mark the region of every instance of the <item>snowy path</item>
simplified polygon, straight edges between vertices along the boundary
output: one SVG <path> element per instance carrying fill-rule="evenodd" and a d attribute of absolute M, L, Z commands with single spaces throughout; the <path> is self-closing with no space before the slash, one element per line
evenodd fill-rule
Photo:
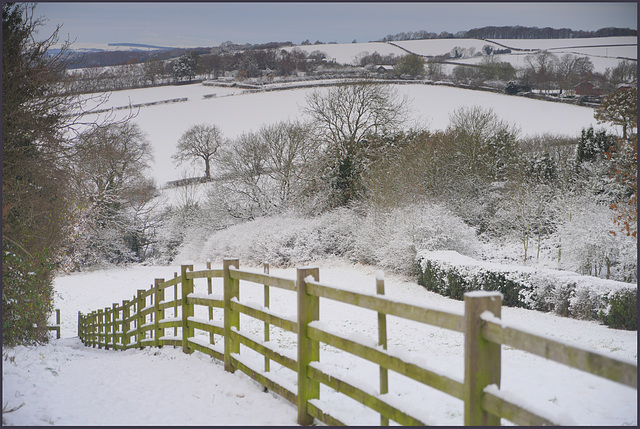
<path fill-rule="evenodd" d="M 3 425 L 150 425 L 295 425 L 297 417 L 296 407 L 273 394 L 263 392 L 259 385 L 246 377 L 225 372 L 222 363 L 200 353 L 186 355 L 181 350 L 170 347 L 159 349 L 148 348 L 143 351 L 109 351 L 87 348 L 76 338 L 63 338 L 36 349 L 20 347 L 5 352 L 3 358 L 3 407 L 11 408 L 25 404 L 18 411 L 3 414 Z"/>

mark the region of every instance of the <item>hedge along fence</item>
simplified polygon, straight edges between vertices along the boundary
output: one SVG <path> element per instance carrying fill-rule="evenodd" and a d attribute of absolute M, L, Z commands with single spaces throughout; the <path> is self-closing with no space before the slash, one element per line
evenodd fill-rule
<path fill-rule="evenodd" d="M 478 261 L 451 251 L 422 252 L 418 257 L 418 283 L 429 290 L 461 301 L 466 292 L 477 290 L 493 290 L 501 292 L 504 297 L 504 305 L 547 312 L 552 311 L 561 316 L 590 320 L 599 320 L 613 328 L 632 330 L 637 330 L 637 285 L 592 277 L 579 275 L 571 272 L 536 268 L 525 266 L 509 266 Z"/>
<path fill-rule="evenodd" d="M 209 262 L 206 270 L 194 271 L 192 265 L 182 265 L 180 274 L 169 280 L 157 279 L 149 290 L 139 290 L 132 299 L 86 314 L 78 313 L 78 331 L 80 339 L 88 346 L 119 350 L 169 345 L 183 348 L 185 354 L 197 350 L 223 361 L 225 370 L 231 372 L 239 370 L 298 407 L 298 423 L 306 425 L 312 424 L 314 418 L 330 425 L 342 425 L 342 422 L 323 409 L 319 387 L 321 383 L 362 403 L 380 414 L 382 426 L 391 420 L 404 425 L 424 425 L 422 421 L 397 407 L 384 394 L 388 392 L 387 376 L 390 370 L 463 400 L 465 425 L 499 425 L 501 417 L 518 424 L 548 425 L 560 422 L 553 416 L 541 416 L 510 400 L 500 392 L 501 344 L 529 352 L 637 389 L 637 364 L 512 328 L 500 320 L 502 293 L 473 291 L 464 295 L 465 307 L 464 316 L 431 308 L 396 302 L 384 297 L 384 280 L 380 275 L 376 279 L 376 294 L 365 294 L 345 290 L 319 283 L 319 268 L 298 268 L 296 281 L 270 275 L 265 263 L 265 274 L 240 270 L 238 259 L 225 259 L 222 269 L 212 269 Z M 465 337 L 465 366 L 463 382 L 403 360 L 398 354 L 386 350 L 386 314 L 463 333 Z M 319 312 L 319 298 L 345 303 L 378 312 L 378 345 L 368 344 L 323 330 Z M 379 394 L 324 372 L 320 361 L 319 346 L 321 342 L 374 363 L 381 369 Z M 269 309 L 269 289 L 273 287 L 297 294 L 297 315 L 295 320 L 276 314 Z M 270 325 L 297 334 L 297 359 L 282 354 L 268 344 Z M 240 281 L 264 285 L 264 307 L 240 302 Z M 271 360 L 297 373 L 297 386 L 285 386 L 270 375 L 269 365 Z M 240 328 L 240 313 L 264 322 L 264 341 L 259 340 Z M 264 370 L 250 367 L 239 354 L 241 344 L 264 356 Z M 195 279 L 207 279 L 207 294 L 194 293 Z M 213 294 L 212 281 L 215 277 L 223 279 L 223 296 Z M 205 320 L 194 317 L 195 306 L 208 308 L 209 318 Z M 209 333 L 209 341 L 203 341 L 193 336 L 195 328 Z M 212 313 L 215 308 L 223 311 L 222 320 L 215 320 Z M 224 337 L 223 345 L 214 343 L 214 333 Z"/>

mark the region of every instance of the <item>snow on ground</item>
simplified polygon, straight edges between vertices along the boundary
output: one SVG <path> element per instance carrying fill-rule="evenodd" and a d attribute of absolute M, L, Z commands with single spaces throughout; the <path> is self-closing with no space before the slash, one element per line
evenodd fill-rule
<path fill-rule="evenodd" d="M 261 387 L 238 371 L 235 375 L 224 373 L 222 364 L 198 352 L 189 356 L 171 347 L 122 352 L 84 348 L 75 337 L 77 313 L 106 307 L 134 296 L 136 289 L 149 288 L 155 276 L 170 279 L 179 266 L 133 266 L 61 276 L 55 279 L 55 305 L 62 312 L 62 339 L 41 347 L 20 347 L 3 350 L 3 404 L 6 409 L 24 405 L 17 411 L 2 415 L 8 425 L 49 424 L 74 425 L 110 424 L 293 425 L 296 420 L 295 408 L 284 400 L 263 392 Z M 508 397 L 519 398 L 537 409 L 578 425 L 637 425 L 637 391 L 507 347 L 502 347 L 502 390 Z M 594 322 L 571 319 L 529 310 L 502 307 L 503 320 L 526 330 L 637 362 L 637 332 L 613 330 Z M 461 334 L 388 316 L 389 349 L 425 366 L 461 381 L 463 377 L 463 338 Z M 389 397 L 432 425 L 461 425 L 463 421 L 463 402 L 391 372 Z M 321 323 L 333 332 L 353 338 L 377 339 L 376 312 L 321 299 Z M 346 378 L 370 390 L 378 390 L 378 369 L 375 365 L 326 346 L 321 346 L 321 368 L 337 376 Z M 320 282 L 370 294 L 375 292 L 376 268 L 333 261 L 320 262 Z M 430 292 L 403 277 L 387 274 L 385 287 L 388 298 L 463 314 L 463 303 Z M 348 424 L 377 425 L 380 417 L 353 400 L 320 386 L 323 406 Z M 295 293 L 271 288 L 271 310 L 292 319 L 295 314 Z M 286 355 L 295 357 L 295 335 L 272 328 L 270 344 Z M 241 282 L 240 301 L 258 306 L 262 303 L 262 286 Z M 289 386 L 296 386 L 296 374 L 271 362 L 273 377 Z M 263 338 L 263 324 L 242 315 L 240 327 L 254 337 Z M 244 347 L 240 350 L 242 362 L 262 371 L 263 358 Z M 295 279 L 295 269 L 271 269 L 271 274 Z M 206 293 L 206 280 L 196 280 L 195 293 Z M 222 295 L 222 283 L 217 278 L 214 282 L 214 294 Z M 196 308 L 196 317 L 206 317 L 206 309 Z M 203 270 L 203 263 L 194 267 Z"/>
<path fill-rule="evenodd" d="M 244 132 L 257 131 L 261 126 L 287 120 L 304 119 L 302 110 L 306 104 L 305 98 L 314 88 L 293 89 L 282 91 L 247 93 L 237 93 L 238 89 L 205 86 L 200 83 L 176 87 L 170 86 L 114 92 L 107 107 L 138 103 L 184 97 L 189 97 L 188 101 L 169 104 L 162 104 L 141 108 L 134 120 L 147 134 L 154 150 L 155 164 L 151 169 L 160 187 L 168 181 L 182 179 L 184 167 L 175 167 L 171 158 L 179 138 L 192 125 L 206 123 L 219 125 L 225 137 L 233 138 Z M 458 107 L 476 105 L 493 108 L 499 117 L 520 127 L 524 136 L 547 132 L 578 136 L 582 128 L 590 126 L 599 127 L 594 118 L 592 108 L 567 104 L 548 102 L 487 92 L 433 85 L 410 84 L 396 86 L 401 94 L 406 94 L 412 102 L 412 119 L 431 129 L 444 129 L 448 125 L 450 114 Z M 204 99 L 203 94 L 219 93 L 218 97 Z M 123 116 L 128 111 L 117 111 L 116 116 Z M 327 91 L 325 87 L 318 91 Z"/>
<path fill-rule="evenodd" d="M 399 48 L 390 44 L 382 42 L 369 42 L 365 43 L 337 44 L 299 45 L 301 46 L 287 47 L 282 49 L 289 51 L 296 49 L 309 54 L 315 51 L 320 51 L 324 53 L 328 62 L 336 62 L 340 64 L 354 64 L 357 58 L 376 52 L 382 56 L 392 55 L 399 56 L 406 55 L 406 52 Z"/>

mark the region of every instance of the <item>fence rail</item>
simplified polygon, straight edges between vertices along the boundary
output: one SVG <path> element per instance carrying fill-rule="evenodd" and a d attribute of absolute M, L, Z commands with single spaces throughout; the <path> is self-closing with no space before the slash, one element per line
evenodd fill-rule
<path fill-rule="evenodd" d="M 376 275 L 376 294 L 368 294 L 349 291 L 320 283 L 318 268 L 298 268 L 296 281 L 271 275 L 267 263 L 263 273 L 240 270 L 238 259 L 224 259 L 222 269 L 212 269 L 209 262 L 206 270 L 194 271 L 193 265 L 185 265 L 170 280 L 156 279 L 149 289 L 140 289 L 132 298 L 86 314 L 78 313 L 78 335 L 86 346 L 120 350 L 135 348 L 171 346 L 181 347 L 185 353 L 202 352 L 224 362 L 225 370 L 231 372 L 239 370 L 298 407 L 298 423 L 310 425 L 314 418 L 330 425 L 344 425 L 342 421 L 323 409 L 319 385 L 324 385 L 353 399 L 379 413 L 381 426 L 392 421 L 407 425 L 425 425 L 420 419 L 403 409 L 388 396 L 388 371 L 393 371 L 464 401 L 464 425 L 499 425 L 502 417 L 516 424 L 555 425 L 557 419 L 542 416 L 508 400 L 500 391 L 501 345 L 507 345 L 637 389 L 637 364 L 507 326 L 500 318 L 502 295 L 497 292 L 466 292 L 464 315 L 394 301 L 384 296 L 384 278 Z M 386 315 L 391 315 L 413 321 L 463 333 L 465 337 L 464 376 L 458 380 L 410 362 L 387 350 Z M 378 340 L 369 344 L 329 331 L 320 321 L 319 298 L 376 311 L 378 316 Z M 370 361 L 380 367 L 379 390 L 374 392 L 325 372 L 320 361 L 319 348 L 321 343 Z M 297 310 L 295 319 L 270 310 L 270 291 L 272 287 L 297 294 Z M 297 358 L 283 354 L 269 342 L 272 326 L 297 334 Z M 240 281 L 264 285 L 264 306 L 240 301 Z M 260 338 L 241 329 L 240 314 L 264 323 L 264 337 Z M 297 373 L 297 387 L 275 377 L 270 370 L 271 361 Z M 241 345 L 264 356 L 264 369 L 256 369 L 240 353 Z M 194 282 L 199 279 L 207 279 L 207 294 L 194 293 Z M 223 279 L 222 295 L 214 295 L 212 282 L 214 278 Z M 194 307 L 207 309 L 208 318 L 195 317 Z M 195 330 L 204 331 L 209 336 L 195 336 Z M 217 343 L 215 336 L 223 337 Z"/>

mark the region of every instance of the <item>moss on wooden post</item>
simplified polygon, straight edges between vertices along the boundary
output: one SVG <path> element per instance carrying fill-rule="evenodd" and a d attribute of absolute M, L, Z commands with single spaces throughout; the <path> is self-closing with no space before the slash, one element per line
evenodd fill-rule
<path fill-rule="evenodd" d="M 211 295 L 213 292 L 212 283 L 212 279 L 211 277 L 207 277 L 207 287 L 208 295 Z M 213 319 L 213 307 L 208 307 L 208 312 L 209 320 L 212 321 Z M 210 342 L 210 344 L 215 344 L 214 333 L 210 332 L 209 336 Z M 206 265 L 208 270 L 211 270 L 211 260 L 207 260 L 207 265 Z"/>
<path fill-rule="evenodd" d="M 174 310 L 173 317 L 176 318 L 178 317 L 178 283 L 177 280 L 173 287 L 174 289 Z M 178 327 L 174 325 L 174 337 L 177 337 L 177 331 Z M 174 278 L 175 280 L 178 276 L 177 272 L 174 272 Z"/>
<path fill-rule="evenodd" d="M 117 303 L 112 303 L 112 323 L 113 347 L 115 350 L 120 349 L 119 343 L 118 339 L 120 336 L 118 328 L 119 323 L 118 320 L 119 309 Z"/>
<path fill-rule="evenodd" d="M 130 300 L 123 300 L 122 311 L 122 347 L 125 351 L 129 344 L 129 337 L 128 332 L 130 329 L 130 320 L 129 322 L 130 314 Z"/>
<path fill-rule="evenodd" d="M 299 425 L 311 425 L 313 422 L 313 417 L 309 414 L 307 409 L 308 401 L 312 399 L 319 399 L 319 383 L 310 379 L 307 374 L 308 368 L 311 361 L 319 361 L 319 346 L 318 341 L 312 340 L 308 337 L 307 328 L 309 323 L 319 320 L 319 299 L 318 297 L 307 294 L 305 280 L 308 276 L 312 276 L 315 281 L 319 281 L 319 268 L 297 268 L 297 293 L 298 315 L 298 421 Z"/>
<path fill-rule="evenodd" d="M 193 286 L 194 282 L 193 279 L 187 279 L 187 272 L 193 271 L 193 265 L 181 265 L 181 275 L 182 279 L 181 283 L 182 293 L 182 347 L 184 353 L 190 354 L 194 351 L 188 346 L 188 339 L 194 335 L 193 330 L 189 325 L 188 318 L 194 316 L 194 310 L 193 305 L 188 303 L 188 295 L 193 292 Z"/>
<path fill-rule="evenodd" d="M 265 284 L 264 287 L 264 307 L 269 309 L 270 301 L 269 290 L 269 286 Z M 270 340 L 270 325 L 268 322 L 264 322 L 264 341 L 267 342 Z M 270 362 L 269 358 L 265 355 L 265 372 L 270 372 Z M 270 267 L 268 262 L 264 262 L 264 274 L 269 275 Z"/>
<path fill-rule="evenodd" d="M 107 336 L 103 333 L 105 330 L 104 325 L 105 315 L 104 317 L 104 312 L 103 308 L 98 310 L 97 319 L 98 332 L 97 341 L 97 345 L 99 349 L 104 344 L 102 340 Z"/>
<path fill-rule="evenodd" d="M 479 316 L 487 310 L 497 317 L 501 317 L 502 294 L 498 292 L 475 291 L 464 294 L 465 310 L 465 363 L 464 386 L 464 423 L 468 426 L 493 426 L 500 425 L 500 418 L 483 410 L 482 403 L 483 389 L 487 386 L 493 384 L 500 386 L 501 368 L 501 345 L 488 341 L 481 335 L 483 322 Z"/>
<path fill-rule="evenodd" d="M 159 327 L 160 320 L 164 319 L 164 310 L 160 308 L 160 304 L 164 299 L 164 289 L 161 289 L 159 285 L 165 281 L 161 278 L 154 279 L 154 343 L 155 347 L 160 347 L 160 339 L 164 334 L 164 329 Z"/>
<path fill-rule="evenodd" d="M 223 259 L 224 283 L 224 363 L 225 371 L 234 373 L 236 369 L 233 364 L 231 358 L 231 353 L 240 353 L 240 345 L 239 341 L 235 340 L 232 333 L 234 327 L 239 330 L 240 326 L 239 319 L 239 313 L 232 310 L 230 303 L 233 298 L 239 299 L 239 281 L 230 277 L 230 267 L 234 267 L 239 270 L 239 259 Z"/>
<path fill-rule="evenodd" d="M 142 341 L 145 337 L 143 333 L 142 327 L 145 323 L 145 319 L 142 315 L 142 311 L 145 307 L 146 300 L 143 296 L 145 290 L 137 290 L 136 309 L 137 311 L 136 316 L 137 338 L 137 348 L 143 349 L 144 347 Z"/>
<path fill-rule="evenodd" d="M 385 351 L 387 348 L 387 331 L 386 314 L 378 311 L 378 343 Z M 379 371 L 380 385 L 380 394 L 384 394 L 388 393 L 388 370 L 380 365 Z M 376 293 L 380 295 L 385 295 L 384 284 L 384 277 L 381 272 L 376 274 Z M 380 418 L 381 426 L 389 426 L 389 419 L 381 415 Z"/>
<path fill-rule="evenodd" d="M 77 325 L 77 330 L 78 336 L 82 343 L 86 345 L 85 343 L 83 329 L 83 319 L 82 314 L 79 310 L 78 312 Z"/>

